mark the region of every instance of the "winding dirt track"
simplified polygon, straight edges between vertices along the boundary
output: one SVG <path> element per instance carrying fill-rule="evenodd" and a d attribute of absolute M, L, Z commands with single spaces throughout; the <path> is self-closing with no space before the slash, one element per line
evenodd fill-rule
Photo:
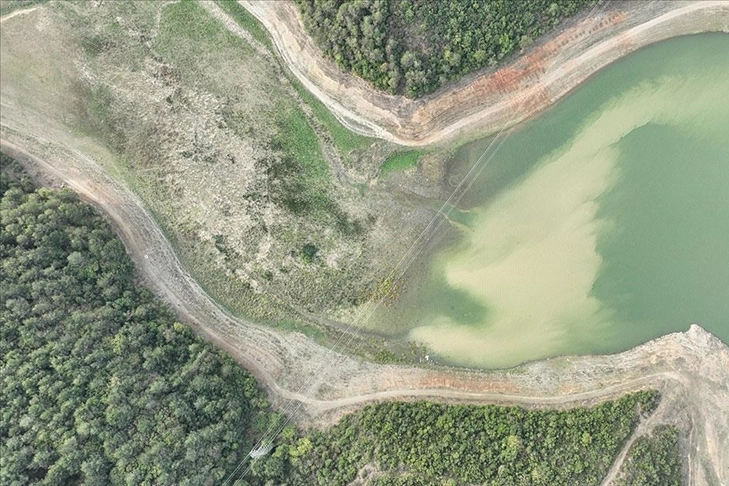
<path fill-rule="evenodd" d="M 97 207 L 116 228 L 145 282 L 177 312 L 178 316 L 249 369 L 267 389 L 274 404 L 304 424 L 324 424 L 365 403 L 378 400 L 426 398 L 448 402 L 515 403 L 527 406 L 563 407 L 598 402 L 635 389 L 657 388 L 664 394 L 660 407 L 641 430 L 658 423 L 677 423 L 685 433 L 691 485 L 729 484 L 729 347 L 696 325 L 686 332 L 669 335 L 620 354 L 608 356 L 564 357 L 524 365 L 510 370 L 486 372 L 376 365 L 327 349 L 296 333 L 281 334 L 227 314 L 207 295 L 183 268 L 157 223 L 134 193 L 103 171 L 100 161 L 71 136 L 46 131 L 11 115 L 10 106 L 3 105 L 0 147 L 19 160 L 32 174 L 68 186 Z M 621 464 L 618 460 L 606 482 L 614 478 Z M 446 139 L 434 132 L 432 141 Z"/>
<path fill-rule="evenodd" d="M 661 390 L 664 398 L 650 423 L 675 423 L 685 431 L 692 485 L 729 484 L 729 347 L 696 325 L 684 333 L 671 334 L 620 354 L 607 356 L 565 357 L 527 364 L 511 370 L 484 372 L 377 365 L 359 360 L 322 347 L 297 333 L 280 334 L 229 315 L 214 303 L 181 266 L 163 233 L 135 195 L 104 173 L 93 159 L 67 146 L 25 134 L 3 123 L 1 147 L 39 178 L 50 178 L 71 188 L 97 207 L 116 228 L 147 284 L 201 334 L 225 350 L 252 372 L 268 390 L 273 403 L 302 423 L 325 424 L 366 403 L 377 400 L 427 398 L 446 402 L 515 403 L 527 406 L 564 407 L 598 402 L 632 390 L 654 388 Z"/>
<path fill-rule="evenodd" d="M 361 134 L 379 137 L 404 145 L 421 146 L 486 135 L 516 124 L 544 110 L 603 67 L 644 46 L 672 37 L 710 31 L 729 31 L 729 0 L 682 1 L 621 1 L 599 6 L 587 17 L 573 22 L 559 32 L 541 40 L 511 64 L 497 70 L 489 70 L 467 76 L 463 81 L 418 100 L 384 94 L 357 77 L 340 72 L 334 64 L 323 57 L 306 33 L 295 7 L 291 2 L 239 0 L 241 4 L 265 26 L 281 56 L 295 76 L 330 109 L 344 125 Z"/>

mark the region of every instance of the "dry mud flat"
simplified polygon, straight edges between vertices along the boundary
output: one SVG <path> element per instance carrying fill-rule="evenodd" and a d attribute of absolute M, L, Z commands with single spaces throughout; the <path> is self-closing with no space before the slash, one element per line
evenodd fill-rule
<path fill-rule="evenodd" d="M 646 45 L 677 36 L 712 31 L 729 31 L 729 0 L 704 1 L 612 2 L 598 5 L 588 17 L 572 22 L 558 32 L 542 39 L 511 64 L 497 70 L 491 69 L 467 76 L 464 80 L 418 100 L 384 94 L 354 76 L 340 72 L 334 63 L 324 58 L 305 32 L 295 6 L 289 2 L 263 2 L 240 0 L 241 4 L 266 27 L 283 59 L 300 81 L 335 113 L 346 126 L 359 133 L 380 137 L 403 145 L 420 146 L 449 141 L 459 138 L 484 136 L 525 120 L 548 107 L 603 67 Z"/>
<path fill-rule="evenodd" d="M 594 403 L 633 390 L 649 388 L 659 389 L 663 396 L 659 409 L 638 430 L 644 434 L 660 423 L 672 423 L 681 428 L 691 485 L 729 484 L 729 347 L 698 326 L 692 326 L 687 332 L 668 335 L 623 353 L 605 356 L 563 357 L 527 364 L 509 370 L 488 372 L 408 367 L 368 363 L 323 347 L 298 333 L 277 333 L 231 316 L 214 303 L 181 266 L 163 233 L 134 194 L 104 173 L 92 159 L 60 143 L 27 136 L 4 125 L 2 133 L 2 150 L 20 161 L 35 177 L 68 186 L 97 207 L 117 229 L 143 278 L 158 295 L 171 305 L 180 317 L 250 370 L 267 388 L 273 403 L 300 423 L 324 425 L 368 402 L 386 399 L 427 399 L 456 403 L 505 403 L 526 406 L 564 407 Z"/>

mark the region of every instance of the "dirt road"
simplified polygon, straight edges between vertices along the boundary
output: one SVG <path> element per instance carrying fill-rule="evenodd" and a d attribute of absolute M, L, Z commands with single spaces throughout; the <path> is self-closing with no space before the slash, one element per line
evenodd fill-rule
<path fill-rule="evenodd" d="M 294 419 L 305 424 L 324 425 L 365 403 L 386 399 L 430 399 L 450 402 L 515 403 L 527 406 L 563 407 L 596 402 L 636 389 L 658 388 L 663 395 L 659 418 L 651 423 L 676 423 L 690 439 L 686 446 L 690 452 L 691 484 L 729 484 L 729 347 L 696 325 L 684 333 L 672 334 L 620 354 L 607 356 L 565 357 L 527 364 L 510 370 L 486 372 L 371 364 L 323 347 L 298 333 L 280 334 L 229 315 L 212 301 L 182 267 L 161 230 L 136 196 L 105 173 L 93 159 L 68 146 L 22 133 L 3 122 L 1 147 L 38 177 L 68 186 L 97 207 L 116 228 L 146 283 L 173 308 L 182 320 L 189 323 L 202 335 L 227 351 L 252 372 L 268 390 L 272 403 L 288 413 L 296 412 Z"/>
<path fill-rule="evenodd" d="M 295 6 L 289 2 L 267 2 L 240 0 L 240 4 L 259 20 L 269 32 L 281 56 L 295 76 L 330 109 L 344 125 L 361 134 L 379 137 L 404 145 L 419 146 L 487 135 L 520 122 L 547 108 L 596 72 L 618 59 L 642 47 L 671 37 L 709 31 L 729 31 L 729 0 L 702 1 L 612 2 L 600 6 L 588 17 L 577 21 L 538 42 L 510 65 L 469 75 L 464 80 L 419 100 L 384 94 L 354 76 L 340 72 L 334 64 L 323 57 L 305 32 Z"/>

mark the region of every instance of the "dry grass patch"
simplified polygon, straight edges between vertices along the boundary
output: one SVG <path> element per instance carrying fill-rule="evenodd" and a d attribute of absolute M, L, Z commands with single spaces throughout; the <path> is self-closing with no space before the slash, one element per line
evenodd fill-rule
<path fill-rule="evenodd" d="M 376 176 L 379 163 L 394 147 L 349 133 L 296 83 L 266 51 L 231 32 L 197 2 L 154 2 L 52 3 L 15 23 L 4 37 L 4 51 L 19 51 L 14 59 L 3 59 L 3 101 L 11 92 L 18 108 L 10 117 L 14 125 L 27 122 L 28 106 L 34 107 L 36 133 L 43 133 L 46 116 L 62 131 L 70 129 L 63 140 L 86 154 L 106 153 L 98 162 L 137 193 L 157 219 L 184 264 L 209 294 L 234 313 L 261 321 L 314 333 L 327 319 L 311 319 L 311 313 L 329 318 L 351 317 L 371 289 L 403 253 L 424 221 L 410 221 L 408 210 L 384 190 L 370 188 L 365 182 Z M 58 72 L 50 86 L 45 80 L 53 72 Z M 54 31 L 52 48 L 43 48 Z M 46 26 L 39 31 L 39 18 Z"/>

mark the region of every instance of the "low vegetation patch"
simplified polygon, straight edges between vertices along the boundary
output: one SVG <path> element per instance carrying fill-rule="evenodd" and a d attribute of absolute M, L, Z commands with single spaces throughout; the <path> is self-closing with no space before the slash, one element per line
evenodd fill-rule
<path fill-rule="evenodd" d="M 37 5 L 49 1 L 47 0 L 2 0 L 0 3 L 0 16 L 4 16 L 14 11 L 32 7 Z"/>
<path fill-rule="evenodd" d="M 323 106 L 309 107 L 275 63 L 229 30 L 195 1 L 166 4 L 159 2 L 110 2 L 93 9 L 87 4 L 60 4 L 59 11 L 69 20 L 82 48 L 81 62 L 91 74 L 84 81 L 88 120 L 85 129 L 113 147 L 128 183 L 145 200 L 183 261 L 206 291 L 233 313 L 270 324 L 301 321 L 300 331 L 312 332 L 295 307 L 315 312 L 352 305 L 359 287 L 372 278 L 360 268 L 372 264 L 364 249 L 371 213 L 358 192 L 344 190 L 324 149 L 335 139 L 349 152 L 364 145 L 361 137 L 349 136 Z M 258 23 L 236 5 L 219 1 L 220 6 L 261 42 L 263 31 L 254 30 Z M 317 247 L 316 258 L 300 258 L 300 251 L 307 243 Z M 337 126 L 336 135 L 327 131 Z"/>
<path fill-rule="evenodd" d="M 295 329 L 324 343 L 336 342 L 361 305 L 362 299 L 408 248 L 425 223 L 402 209 L 402 201 L 371 182 L 381 162 L 395 147 L 351 133 L 287 71 L 282 61 L 259 46 L 264 30 L 259 30 L 254 43 L 207 10 L 217 10 L 215 4 L 192 1 L 168 2 L 52 2 L 3 24 L 3 93 L 18 93 L 16 107 L 31 99 L 34 110 L 16 110 L 16 121 L 21 126 L 26 113 L 39 111 L 37 133 L 49 133 L 55 122 L 69 138 L 59 141 L 102 165 L 104 171 L 136 193 L 172 245 L 180 261 L 206 292 L 232 314 L 280 329 Z M 367 357 L 381 353 L 380 340 L 348 335 L 345 341 Z M 252 33 L 257 22 L 232 2 L 217 3 Z M 387 346 L 400 355 L 397 344 Z"/>
<path fill-rule="evenodd" d="M 237 0 L 215 0 L 215 3 L 232 18 L 235 22 L 249 33 L 257 41 L 265 46 L 273 53 L 275 50 L 273 44 L 267 31 L 263 25 L 243 7 L 239 4 Z"/>
<path fill-rule="evenodd" d="M 418 161 L 423 152 L 418 151 L 408 151 L 394 154 L 387 158 L 380 166 L 380 175 L 386 175 L 391 172 L 399 171 L 417 167 Z"/>
<path fill-rule="evenodd" d="M 529 45 L 538 37 L 555 28 L 562 20 L 595 3 L 595 0 L 572 0 L 566 1 L 538 0 L 530 1 L 496 0 L 469 2 L 446 0 L 296 0 L 306 28 L 326 55 L 342 69 L 353 73 L 383 90 L 416 98 L 436 90 L 448 82 L 478 69 L 495 65 L 515 51 Z"/>

